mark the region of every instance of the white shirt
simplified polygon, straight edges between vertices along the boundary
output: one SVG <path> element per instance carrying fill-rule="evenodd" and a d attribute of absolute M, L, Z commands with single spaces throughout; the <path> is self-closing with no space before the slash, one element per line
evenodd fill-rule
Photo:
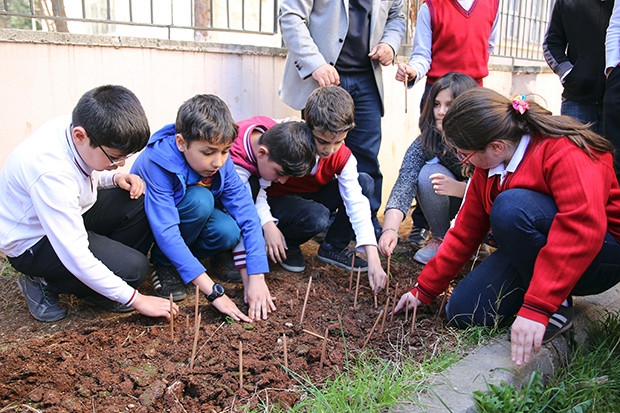
<path fill-rule="evenodd" d="M 612 13 L 606 35 L 606 69 L 616 67 L 620 62 L 620 1 L 616 1 Z"/>
<path fill-rule="evenodd" d="M 48 122 L 18 146 L 10 155 L 0 173 L 0 250 L 10 257 L 18 257 L 46 235 L 60 260 L 69 271 L 90 288 L 112 300 L 129 305 L 135 290 L 98 260 L 89 249 L 88 237 L 82 216 L 97 201 L 97 187 L 113 187 L 114 171 L 96 172 L 86 165 L 77 152 L 72 139 L 70 130 L 71 116 L 65 116 Z"/>

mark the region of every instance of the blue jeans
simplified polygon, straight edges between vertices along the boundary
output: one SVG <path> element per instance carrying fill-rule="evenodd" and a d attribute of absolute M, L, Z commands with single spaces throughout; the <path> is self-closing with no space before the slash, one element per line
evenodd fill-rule
<path fill-rule="evenodd" d="M 353 99 L 355 107 L 355 128 L 349 132 L 345 141 L 357 160 L 359 172 L 367 173 L 374 180 L 374 189 L 369 197 L 373 217 L 379 209 L 381 204 L 383 176 L 381 172 L 378 157 L 382 139 L 381 130 L 381 120 L 383 112 L 381 99 L 372 70 L 361 73 L 340 73 L 340 86 L 347 90 Z"/>
<path fill-rule="evenodd" d="M 177 206 L 180 221 L 179 226 L 182 238 L 189 247 L 194 256 L 201 259 L 211 256 L 219 252 L 234 249 L 240 238 L 240 230 L 235 220 L 228 214 L 217 207 L 212 193 L 209 189 L 199 186 L 191 186 L 186 189 L 186 194 Z M 172 266 L 170 261 L 163 253 L 156 243 L 151 250 L 151 260 L 155 265 Z"/>
<path fill-rule="evenodd" d="M 564 99 L 563 98 L 561 105 L 561 114 L 563 115 L 572 117 L 583 124 L 592 123 L 590 127 L 591 130 L 599 134 L 603 133 L 603 104 L 591 104 L 576 102 Z"/>
<path fill-rule="evenodd" d="M 496 321 L 500 324 L 509 322 L 522 306 L 524 295 L 530 283 L 536 259 L 542 247 L 546 244 L 548 232 L 557 212 L 557 208 L 553 199 L 545 195 L 525 189 L 510 189 L 499 194 L 493 205 L 490 218 L 492 232 L 499 248 L 474 269 L 456 286 L 446 307 L 447 316 L 451 323 L 461 328 L 471 325 L 492 326 Z M 607 290 L 620 282 L 620 244 L 608 232 L 598 254 L 572 290 L 571 295 L 579 296 L 597 294 Z M 558 261 L 569 257 L 557 257 Z"/>
<path fill-rule="evenodd" d="M 338 249 L 344 249 L 353 238 L 354 234 L 339 191 L 337 178 L 315 193 L 306 193 L 276 197 L 269 197 L 268 201 L 271 209 L 272 215 L 278 219 L 278 227 L 284 236 L 288 246 L 299 246 L 329 227 L 324 241 Z M 358 178 L 363 194 L 367 196 L 372 193 L 373 181 L 369 174 L 361 173 Z M 335 211 L 335 217 L 333 223 L 329 226 L 330 214 Z"/>

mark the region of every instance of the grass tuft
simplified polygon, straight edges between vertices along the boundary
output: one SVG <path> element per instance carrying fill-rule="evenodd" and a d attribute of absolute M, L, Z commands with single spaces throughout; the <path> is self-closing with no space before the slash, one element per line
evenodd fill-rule
<path fill-rule="evenodd" d="M 522 389 L 516 389 L 514 385 L 503 383 L 499 385 L 487 384 L 487 391 L 474 392 L 477 409 L 480 413 L 519 412 L 559 412 L 574 413 L 597 412 L 606 413 L 617 412 L 620 405 L 620 313 L 606 313 L 601 320 L 591 321 L 588 330 L 588 343 L 577 348 L 574 356 L 567 368 L 557 372 L 546 386 L 539 370 L 534 371 Z"/>

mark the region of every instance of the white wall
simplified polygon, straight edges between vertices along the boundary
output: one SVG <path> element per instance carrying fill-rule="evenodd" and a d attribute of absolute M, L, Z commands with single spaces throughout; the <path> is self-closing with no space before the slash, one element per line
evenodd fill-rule
<path fill-rule="evenodd" d="M 280 117 L 300 114 L 281 102 L 277 93 L 285 57 L 283 49 L 217 45 L 155 40 L 73 35 L 0 29 L 0 126 L 0 168 L 12 149 L 43 123 L 60 114 L 70 113 L 80 96 L 89 89 L 104 84 L 118 84 L 126 86 L 136 94 L 143 104 L 153 133 L 164 124 L 173 122 L 179 104 L 198 93 L 214 93 L 228 103 L 235 120 L 257 115 Z M 395 180 L 405 151 L 418 134 L 419 103 L 424 86 L 422 82 L 406 92 L 408 110 L 405 114 L 405 87 L 394 80 L 396 65 L 384 68 L 386 113 L 383 119 L 383 140 L 380 157 L 384 179 L 384 202 Z M 508 96 L 518 93 L 536 93 L 547 102 L 546 107 L 559 114 L 561 86 L 555 74 L 513 74 L 512 67 L 491 63 L 492 71 L 484 84 Z"/>

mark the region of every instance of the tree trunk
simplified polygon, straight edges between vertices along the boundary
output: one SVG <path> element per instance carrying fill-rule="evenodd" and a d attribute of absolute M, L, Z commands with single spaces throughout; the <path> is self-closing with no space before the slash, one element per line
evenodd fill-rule
<path fill-rule="evenodd" d="M 200 27 L 211 27 L 211 0 L 195 0 L 194 7 L 195 22 L 195 26 Z M 195 30 L 194 37 L 195 41 L 209 41 L 209 30 Z"/>

